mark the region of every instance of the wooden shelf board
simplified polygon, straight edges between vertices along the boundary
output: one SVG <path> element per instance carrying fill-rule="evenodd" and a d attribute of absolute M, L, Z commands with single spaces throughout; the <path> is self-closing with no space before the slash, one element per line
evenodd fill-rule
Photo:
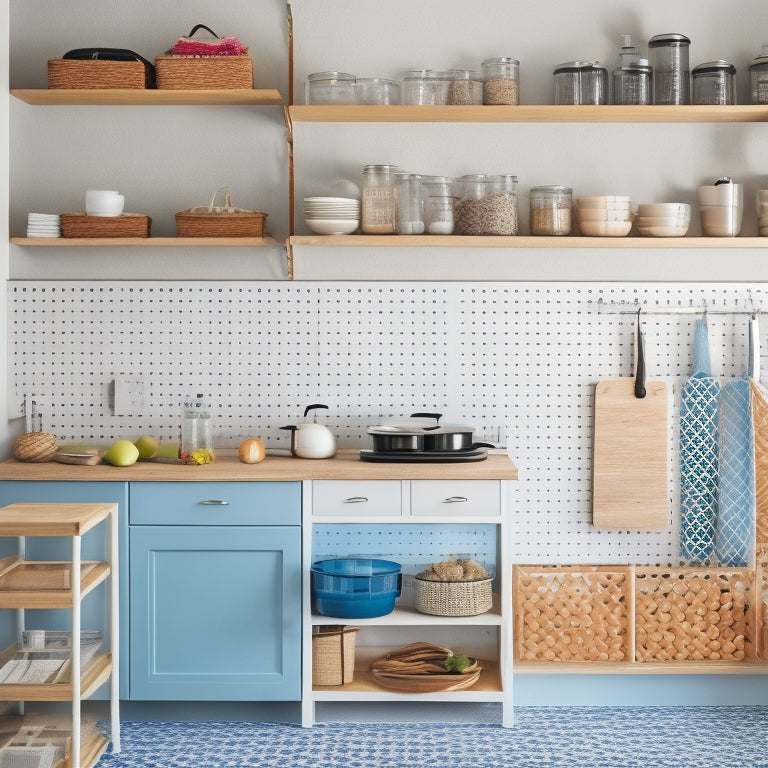
<path fill-rule="evenodd" d="M 669 662 L 538 662 L 515 661 L 513 667 L 515 674 L 581 674 L 604 675 L 635 674 L 676 674 L 708 675 L 713 674 L 744 675 L 768 675 L 768 662 L 711 661 Z"/>
<path fill-rule="evenodd" d="M 11 95 L 29 104 L 36 105 L 185 105 L 203 106 L 208 105 L 218 106 L 227 105 L 282 106 L 283 101 L 278 91 L 273 89 L 228 89 L 206 90 L 132 89 L 11 89 Z"/>
<path fill-rule="evenodd" d="M 108 518 L 110 514 L 117 514 L 117 505 L 112 503 L 47 503 L 19 502 L 0 507 L 0 536 L 80 536 Z"/>
<path fill-rule="evenodd" d="M 510 236 L 408 235 L 357 235 L 331 235 L 293 236 L 289 238 L 289 246 L 332 247 L 411 247 L 444 248 L 448 247 L 528 249 L 533 248 L 584 248 L 593 249 L 610 248 L 659 249 L 762 248 L 768 248 L 768 237 L 739 237 L 735 238 L 701 237 L 662 238 L 644 237 L 528 236 Z"/>
<path fill-rule="evenodd" d="M 14 568 L 7 571 L 0 580 L 0 608 L 27 608 L 32 609 L 55 608 L 71 608 L 73 603 L 71 589 L 66 586 L 71 569 L 71 563 L 67 561 L 59 562 L 32 562 L 22 561 Z M 86 595 L 110 575 L 109 563 L 85 561 L 81 563 L 81 598 Z M 51 583 L 51 587 L 41 586 L 47 582 Z"/>
<path fill-rule="evenodd" d="M 768 120 L 768 107 L 764 105 L 734 105 L 722 106 L 700 105 L 564 105 L 474 106 L 427 106 L 393 105 L 384 106 L 352 105 L 295 105 L 288 108 L 290 119 L 294 122 L 467 122 L 586 123 L 690 123 L 763 122 Z"/>
<path fill-rule="evenodd" d="M 153 237 L 146 238 L 130 237 L 100 238 L 55 238 L 14 237 L 10 238 L 11 244 L 23 246 L 46 247 L 137 246 L 143 247 L 208 246 L 260 247 L 282 245 L 281 241 L 270 237 L 261 238 L 247 237 Z"/>

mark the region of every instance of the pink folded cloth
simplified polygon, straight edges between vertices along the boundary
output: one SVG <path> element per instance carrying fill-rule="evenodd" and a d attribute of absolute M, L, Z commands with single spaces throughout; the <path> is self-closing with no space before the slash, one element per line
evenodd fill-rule
<path fill-rule="evenodd" d="M 210 42 L 201 41 L 188 38 L 179 38 L 170 52 L 174 55 L 189 56 L 218 56 L 241 55 L 247 53 L 248 48 L 243 46 L 236 37 L 229 37 Z"/>

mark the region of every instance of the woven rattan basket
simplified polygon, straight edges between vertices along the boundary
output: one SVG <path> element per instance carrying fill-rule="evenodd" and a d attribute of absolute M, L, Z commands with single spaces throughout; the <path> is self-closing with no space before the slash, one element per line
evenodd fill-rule
<path fill-rule="evenodd" d="M 266 213 L 233 207 L 228 188 L 224 186 L 215 192 L 210 206 L 205 206 L 190 208 L 175 214 L 178 237 L 265 237 Z M 223 204 L 217 206 L 216 199 L 223 194 Z"/>
<path fill-rule="evenodd" d="M 217 89 L 253 89 L 253 59 L 248 55 L 216 56 L 190 56 L 162 55 L 155 58 L 157 89 L 189 89 L 194 90 Z"/>
<path fill-rule="evenodd" d="M 355 650 L 358 627 L 339 625 L 328 625 L 314 628 L 312 639 L 312 684 L 317 686 L 340 685 L 351 682 L 354 676 Z"/>
<path fill-rule="evenodd" d="M 52 89 L 142 89 L 146 88 L 146 75 L 144 63 L 138 61 L 114 61 L 102 59 L 88 60 L 62 59 L 53 59 L 48 61 L 48 87 Z"/>
<path fill-rule="evenodd" d="M 483 614 L 492 608 L 492 578 L 472 581 L 450 582 L 428 580 L 416 577 L 414 584 L 414 605 L 417 611 L 422 613 L 440 616 L 470 616 Z"/>
<path fill-rule="evenodd" d="M 139 214 L 125 213 L 118 216 L 102 217 L 88 215 L 84 213 L 62 213 L 60 219 L 62 236 L 66 238 L 84 238 L 135 237 L 146 238 L 150 236 L 151 220 L 148 216 Z"/>

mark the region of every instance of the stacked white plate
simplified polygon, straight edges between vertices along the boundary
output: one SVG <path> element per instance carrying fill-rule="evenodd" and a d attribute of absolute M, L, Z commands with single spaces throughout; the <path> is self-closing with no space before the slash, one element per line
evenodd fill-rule
<path fill-rule="evenodd" d="M 53 238 L 61 236 L 60 221 L 59 214 L 28 213 L 27 233 L 27 237 L 46 237 Z"/>
<path fill-rule="evenodd" d="M 581 234 L 591 236 L 623 237 L 629 234 L 632 226 L 633 215 L 631 211 L 630 196 L 612 195 L 576 198 L 574 211 L 576 223 Z"/>
<path fill-rule="evenodd" d="M 360 200 L 355 198 L 329 197 L 306 197 L 304 201 L 304 213 L 306 223 L 310 230 L 317 234 L 337 235 L 354 233 L 357 229 L 360 221 Z"/>
<path fill-rule="evenodd" d="M 638 204 L 636 223 L 637 232 L 641 235 L 659 237 L 682 237 L 687 233 L 690 223 L 691 205 L 683 203 L 654 203 L 652 204 Z"/>

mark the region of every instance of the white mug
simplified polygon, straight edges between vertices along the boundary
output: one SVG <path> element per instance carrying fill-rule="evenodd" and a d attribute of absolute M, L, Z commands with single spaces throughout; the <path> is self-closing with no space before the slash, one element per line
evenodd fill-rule
<path fill-rule="evenodd" d="M 122 213 L 124 205 L 124 196 L 113 190 L 86 190 L 85 207 L 87 215 L 102 217 L 111 217 L 118 216 Z"/>

